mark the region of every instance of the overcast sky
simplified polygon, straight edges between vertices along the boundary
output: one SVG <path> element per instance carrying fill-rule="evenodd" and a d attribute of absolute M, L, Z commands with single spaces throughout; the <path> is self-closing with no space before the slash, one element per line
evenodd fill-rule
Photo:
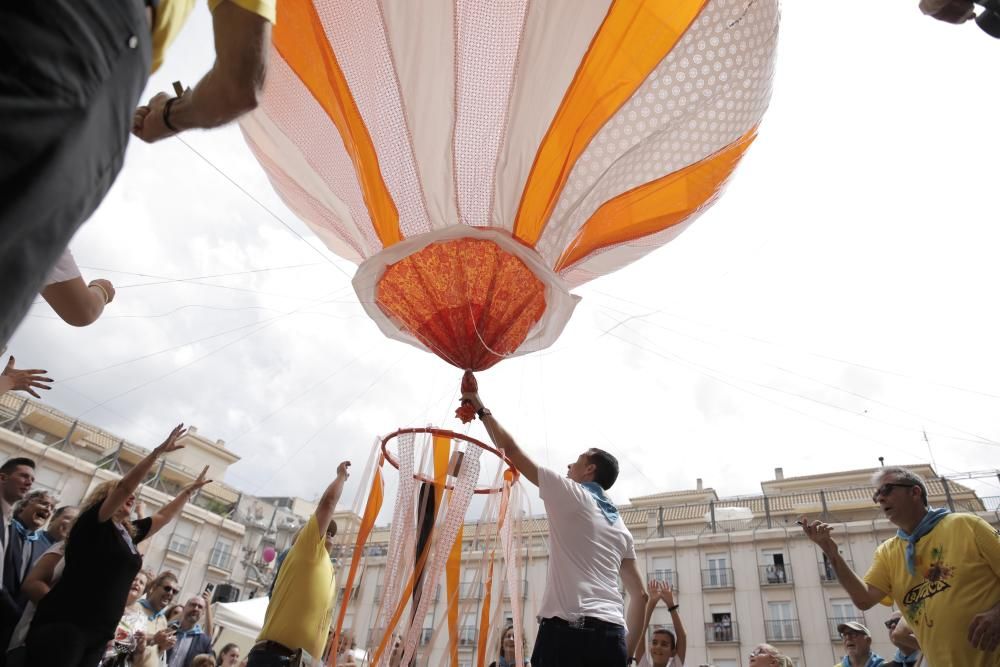
<path fill-rule="evenodd" d="M 724 496 L 756 492 L 778 465 L 790 476 L 895 463 L 933 462 L 945 474 L 997 467 L 1000 456 L 1000 355 L 997 351 L 1000 226 L 996 195 L 1000 94 L 994 70 L 1000 44 L 971 25 L 953 27 L 921 16 L 914 1 L 821 3 L 785 2 L 772 102 L 758 138 L 718 204 L 673 242 L 638 263 L 577 290 L 583 299 L 561 339 L 550 350 L 505 361 L 479 377 L 484 401 L 540 464 L 560 469 L 591 445 L 619 454 L 623 470 L 612 499 L 693 487 L 699 477 Z M 36 305 L 9 346 L 22 366 L 44 366 L 58 382 L 44 398 L 53 406 L 151 447 L 178 421 L 195 424 L 206 437 L 223 439 L 242 458 L 225 480 L 254 494 L 315 496 L 334 475 L 338 460 L 352 458 L 359 474 L 375 437 L 401 426 L 435 425 L 463 430 L 452 417 L 461 373 L 429 354 L 384 338 L 360 308 L 349 281 L 355 266 L 332 255 L 277 199 L 235 127 L 147 145 L 132 141 L 124 169 L 108 198 L 71 244 L 86 278 L 107 277 L 119 287 L 118 297 L 98 323 L 82 331 L 62 324 L 45 304 Z M 191 86 L 212 63 L 210 16 L 201 4 L 148 91 L 167 90 L 175 78 Z M 978 486 L 983 495 L 1000 495 L 996 479 Z M 477 422 L 469 433 L 485 436 Z"/>

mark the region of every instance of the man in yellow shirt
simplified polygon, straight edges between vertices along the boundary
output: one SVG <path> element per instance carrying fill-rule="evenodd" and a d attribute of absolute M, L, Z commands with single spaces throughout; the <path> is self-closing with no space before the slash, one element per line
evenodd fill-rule
<path fill-rule="evenodd" d="M 1000 662 L 1000 532 L 982 519 L 972 514 L 953 514 L 943 509 L 929 509 L 924 479 L 904 468 L 881 468 L 873 478 L 876 488 L 873 498 L 889 520 L 899 528 L 897 535 L 883 542 L 876 550 L 873 564 L 863 579 L 848 567 L 831 536 L 832 527 L 822 522 L 802 520 L 804 531 L 824 552 L 836 571 L 839 581 L 859 609 L 866 610 L 878 603 L 889 604 L 895 601 L 915 634 L 929 663 L 936 666 L 996 667 Z"/>
<path fill-rule="evenodd" d="M 176 98 L 161 92 L 146 105 L 135 108 L 151 71 L 155 71 L 197 0 L 48 0 L 0 3 L 0 183 L 0 282 L 6 290 L 0 304 L 0 347 L 10 337 L 78 227 L 93 213 L 114 181 L 122 165 L 130 131 L 146 141 L 154 141 L 187 128 L 209 128 L 228 123 L 254 107 L 263 84 L 271 26 L 276 20 L 276 0 L 209 0 L 214 28 L 215 64 L 195 87 Z"/>
<path fill-rule="evenodd" d="M 264 624 L 257 642 L 248 655 L 248 667 L 269 667 L 288 664 L 290 659 L 300 656 L 304 665 L 322 657 L 331 621 L 336 588 L 333 567 L 330 556 L 337 528 L 333 515 L 349 473 L 350 462 L 345 461 L 338 466 L 337 477 L 325 491 L 313 515 L 296 538 L 281 567 L 266 611 Z"/>

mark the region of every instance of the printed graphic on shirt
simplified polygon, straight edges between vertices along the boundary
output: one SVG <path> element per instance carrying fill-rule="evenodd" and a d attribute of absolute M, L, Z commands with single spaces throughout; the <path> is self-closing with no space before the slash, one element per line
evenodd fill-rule
<path fill-rule="evenodd" d="M 914 623 L 919 622 L 927 600 L 951 588 L 949 581 L 955 575 L 955 568 L 944 561 L 944 550 L 940 547 L 934 547 L 931 552 L 931 561 L 927 569 L 923 572 L 924 580 L 909 590 L 903 598 L 907 618 Z M 927 619 L 932 623 L 933 619 Z"/>

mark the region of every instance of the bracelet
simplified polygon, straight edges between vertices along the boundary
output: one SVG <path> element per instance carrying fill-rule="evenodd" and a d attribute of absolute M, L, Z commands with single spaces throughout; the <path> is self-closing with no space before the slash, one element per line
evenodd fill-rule
<path fill-rule="evenodd" d="M 485 416 L 492 416 L 491 412 L 487 407 L 482 407 L 476 411 L 476 414 L 481 421 Z"/>
<path fill-rule="evenodd" d="M 168 129 L 175 133 L 179 133 L 181 131 L 170 122 L 170 114 L 172 106 L 180 97 L 172 97 L 164 105 L 162 117 L 164 124 Z"/>
<path fill-rule="evenodd" d="M 672 606 L 668 606 L 667 608 L 669 612 L 673 612 L 677 610 L 678 609 L 680 605 L 676 604 Z"/>
<path fill-rule="evenodd" d="M 92 281 L 92 282 L 88 284 L 88 288 L 92 287 L 96 287 L 100 292 L 103 298 L 104 304 L 107 305 L 110 300 L 110 296 L 105 288 L 96 281 Z"/>

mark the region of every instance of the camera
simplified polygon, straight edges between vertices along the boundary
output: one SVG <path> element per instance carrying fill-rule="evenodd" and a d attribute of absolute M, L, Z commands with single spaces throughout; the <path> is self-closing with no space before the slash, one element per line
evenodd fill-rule
<path fill-rule="evenodd" d="M 975 19 L 976 24 L 985 32 L 991 36 L 1000 39 L 1000 0 L 975 0 L 983 9 L 977 15 Z"/>

